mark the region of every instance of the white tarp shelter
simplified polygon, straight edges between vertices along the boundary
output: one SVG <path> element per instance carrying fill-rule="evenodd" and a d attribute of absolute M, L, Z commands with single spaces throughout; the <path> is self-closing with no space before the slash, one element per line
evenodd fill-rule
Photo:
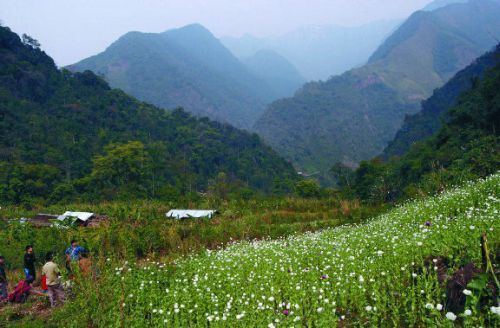
<path fill-rule="evenodd" d="M 88 221 L 88 220 L 94 216 L 94 213 L 84 212 L 76 212 L 66 211 L 65 213 L 61 215 L 56 218 L 60 221 L 64 221 L 67 218 L 76 218 L 81 221 L 84 222 Z"/>
<path fill-rule="evenodd" d="M 169 218 L 181 219 L 194 218 L 212 218 L 213 216 L 216 212 L 216 210 L 192 210 L 178 209 L 174 209 L 169 211 L 166 215 Z"/>

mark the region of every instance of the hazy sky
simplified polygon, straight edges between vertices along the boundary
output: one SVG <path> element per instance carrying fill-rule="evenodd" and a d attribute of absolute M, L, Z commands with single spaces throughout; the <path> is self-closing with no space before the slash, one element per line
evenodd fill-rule
<path fill-rule="evenodd" d="M 234 36 L 249 33 L 257 36 L 278 35 L 303 26 L 333 24 L 349 26 L 359 25 L 373 21 L 386 19 L 405 18 L 414 11 L 421 8 L 432 0 L 0 0 L 0 21 L 17 33 L 27 33 L 40 41 L 44 50 L 55 59 L 58 65 L 67 65 L 102 51 L 117 38 L 129 31 L 158 32 L 196 22 L 205 26 L 217 36 L 229 35 Z"/>

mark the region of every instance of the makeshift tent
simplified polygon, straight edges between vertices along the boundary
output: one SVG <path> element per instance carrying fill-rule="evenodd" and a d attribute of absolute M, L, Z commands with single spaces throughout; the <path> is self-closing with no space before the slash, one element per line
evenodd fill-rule
<path fill-rule="evenodd" d="M 94 213 L 82 212 L 74 212 L 68 211 L 63 214 L 57 217 L 59 218 L 56 218 L 60 221 L 64 221 L 68 218 L 75 218 L 75 221 L 80 221 L 83 223 L 87 222 L 88 220 L 94 216 Z"/>
<path fill-rule="evenodd" d="M 178 209 L 174 209 L 169 211 L 166 215 L 167 217 L 172 218 L 178 219 L 197 218 L 212 218 L 213 216 L 216 212 L 216 210 L 190 210 Z"/>

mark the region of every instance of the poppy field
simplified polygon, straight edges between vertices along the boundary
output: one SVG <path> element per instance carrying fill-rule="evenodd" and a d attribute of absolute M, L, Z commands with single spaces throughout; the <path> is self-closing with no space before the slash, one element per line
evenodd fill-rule
<path fill-rule="evenodd" d="M 492 272 L 486 270 L 481 273 L 481 235 L 485 232 L 488 239 L 489 258 L 493 263 L 498 250 L 500 223 L 500 174 L 485 179 L 422 201 L 409 202 L 363 224 L 346 225 L 313 233 L 299 234 L 273 240 L 260 240 L 237 242 L 223 248 L 181 258 L 173 263 L 166 264 L 153 260 L 134 263 L 108 260 L 99 291 L 92 284 L 79 286 L 87 293 L 80 293 L 79 301 L 65 307 L 64 311 L 81 309 L 83 304 L 101 304 L 98 313 L 81 311 L 82 318 L 100 326 L 237 327 L 297 327 L 374 326 L 494 326 L 500 324 L 500 318 L 495 287 L 486 282 L 494 281 Z M 459 289 L 459 299 L 452 299 L 446 287 L 454 272 L 468 265 L 478 268 L 473 279 Z M 491 271 L 499 270 L 494 263 Z"/>

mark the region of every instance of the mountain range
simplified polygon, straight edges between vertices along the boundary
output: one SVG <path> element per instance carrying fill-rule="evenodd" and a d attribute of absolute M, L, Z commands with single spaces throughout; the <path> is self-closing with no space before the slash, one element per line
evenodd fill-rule
<path fill-rule="evenodd" d="M 443 123 L 448 120 L 446 113 L 457 104 L 462 93 L 469 90 L 478 83 L 483 77 L 485 72 L 500 64 L 500 48 L 498 45 L 495 50 L 487 53 L 476 60 L 470 65 L 458 73 L 443 86 L 435 90 L 432 96 L 423 102 L 421 109 L 418 113 L 406 117 L 403 125 L 394 138 L 383 152 L 383 157 L 388 158 L 395 156 L 400 156 L 406 153 L 413 144 L 431 136 L 439 130 Z"/>
<path fill-rule="evenodd" d="M 307 26 L 276 37 L 259 38 L 248 34 L 238 37 L 222 37 L 221 40 L 226 47 L 239 58 L 247 58 L 262 50 L 272 50 L 284 57 L 296 67 L 302 76 L 309 80 L 323 80 L 335 75 L 340 74 L 352 68 L 365 64 L 369 57 L 383 41 L 401 23 L 399 19 L 389 21 L 379 21 L 360 26 L 350 27 L 327 25 Z"/>
<path fill-rule="evenodd" d="M 119 88 L 139 99 L 164 108 L 182 107 L 196 116 L 206 116 L 221 122 L 227 122 L 237 127 L 250 128 L 265 108 L 265 104 L 281 97 L 292 95 L 303 81 L 292 66 L 283 58 L 275 54 L 266 53 L 248 61 L 251 67 L 247 67 L 228 50 L 209 31 L 199 24 L 193 24 L 181 28 L 159 33 L 150 33 L 130 32 L 118 39 L 103 52 L 68 67 L 71 71 L 81 71 L 90 70 L 103 76 L 112 87 Z M 275 67 L 274 62 L 278 62 L 277 71 L 268 69 Z"/>
<path fill-rule="evenodd" d="M 262 142 L 258 136 L 206 118 L 198 119 L 180 109 L 169 111 L 141 102 L 119 90 L 110 88 L 105 81 L 90 71 L 81 73 L 58 69 L 51 58 L 41 50 L 36 42 L 22 40 L 7 27 L 0 26 L 0 202 L 5 203 L 41 203 L 80 199 L 86 200 L 148 198 L 175 199 L 176 195 L 187 195 L 207 190 L 210 184 L 221 176 L 226 183 L 235 183 L 244 188 L 268 192 L 290 191 L 297 176 L 293 167 Z"/>
<path fill-rule="evenodd" d="M 352 174 L 340 165 L 336 165 L 333 171 L 337 175 L 342 186 L 362 199 L 370 201 L 386 201 L 393 202 L 397 200 L 413 198 L 435 193 L 451 186 L 465 183 L 498 172 L 500 160 L 500 42 L 494 50 L 483 55 L 434 93 L 432 97 L 424 103 L 424 107 L 418 116 L 411 117 L 406 124 L 409 130 L 402 130 L 399 139 L 405 141 L 404 135 L 417 136 L 419 141 L 413 143 L 399 156 L 383 161 L 379 158 L 361 162 L 360 167 Z M 389 150 L 393 150 L 402 143 L 396 143 Z M 419 129 L 423 133 L 415 134 Z"/>
<path fill-rule="evenodd" d="M 406 115 L 416 113 L 420 108 L 420 103 L 431 95 L 434 89 L 441 86 L 459 71 L 496 44 L 495 36 L 500 36 L 500 2 L 491 0 L 472 0 L 467 3 L 452 4 L 432 11 L 419 11 L 410 16 L 374 53 L 367 64 L 325 81 L 308 83 L 292 97 L 274 102 L 256 123 L 254 129 L 281 154 L 295 163 L 298 169 L 308 172 L 320 171 L 325 172 L 337 161 L 353 166 L 360 161 L 381 153 L 402 125 Z"/>

